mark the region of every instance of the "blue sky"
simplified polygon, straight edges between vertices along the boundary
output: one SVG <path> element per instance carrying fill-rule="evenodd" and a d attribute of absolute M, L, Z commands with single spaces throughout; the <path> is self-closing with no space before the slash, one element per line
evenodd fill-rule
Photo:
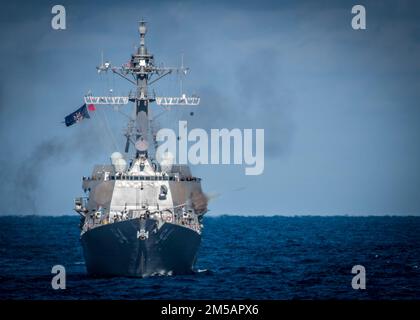
<path fill-rule="evenodd" d="M 210 203 L 210 214 L 420 214 L 420 105 L 420 6 L 414 1 L 364 1 L 367 13 L 367 30 L 355 31 L 351 27 L 353 1 L 240 1 L 235 2 L 167 1 L 61 1 L 67 12 L 67 30 L 56 31 L 51 28 L 51 1 L 2 3 L 0 19 L 2 45 L 0 49 L 0 139 L 3 151 L 0 155 L 2 214 L 70 214 L 74 197 L 82 194 L 80 176 L 89 175 L 94 164 L 107 162 L 111 152 L 116 150 L 114 139 L 122 146 L 122 117 L 110 111 L 68 129 L 62 123 L 64 116 L 82 105 L 82 96 L 90 89 L 99 94 L 112 86 L 117 93 L 126 93 L 130 87 L 116 77 L 99 78 L 95 70 L 101 52 L 117 66 L 126 62 L 138 41 L 137 21 L 144 17 L 149 23 L 147 43 L 157 62 L 177 66 L 182 52 L 192 72 L 183 84 L 187 92 L 200 94 L 203 104 L 191 118 L 188 111 L 176 111 L 162 118 L 162 125 L 170 125 L 171 119 L 186 118 L 190 128 L 265 128 L 265 170 L 262 176 L 246 176 L 242 166 L 196 166 L 193 173 L 203 178 L 204 191 L 217 196 Z M 175 76 L 155 88 L 157 93 L 172 95 L 178 93 L 178 84 Z M 113 135 L 108 133 L 104 116 L 108 119 Z"/>

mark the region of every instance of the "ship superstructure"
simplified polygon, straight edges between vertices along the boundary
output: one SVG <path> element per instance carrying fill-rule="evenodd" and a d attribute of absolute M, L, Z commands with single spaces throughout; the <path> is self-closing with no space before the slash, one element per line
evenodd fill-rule
<path fill-rule="evenodd" d="M 187 273 L 192 271 L 201 239 L 202 219 L 207 210 L 207 199 L 201 188 L 201 179 L 192 175 L 188 165 L 176 165 L 169 156 L 159 162 L 151 156 L 156 144 L 150 129 L 149 108 L 152 103 L 168 107 L 179 105 L 198 105 L 201 99 L 195 96 L 189 97 L 184 94 L 179 97 L 158 97 L 150 93 L 149 86 L 166 76 L 174 72 L 186 73 L 188 69 L 183 66 L 179 68 L 158 67 L 154 63 L 154 56 L 148 52 L 145 44 L 146 24 L 143 20 L 139 26 L 140 44 L 128 63 L 120 67 L 113 67 L 108 61 L 97 67 L 98 72 L 113 72 L 133 84 L 135 88 L 128 96 L 118 97 L 114 96 L 98 97 L 89 94 L 84 97 L 86 105 L 122 105 L 134 102 L 135 117 L 129 121 L 126 137 L 125 153 L 115 152 L 110 156 L 110 164 L 95 166 L 90 177 L 83 177 L 83 189 L 86 196 L 75 199 L 75 209 L 81 216 L 81 241 L 88 273 L 93 275 L 146 276 L 156 274 Z M 130 145 L 135 145 L 134 154 L 129 158 Z"/>

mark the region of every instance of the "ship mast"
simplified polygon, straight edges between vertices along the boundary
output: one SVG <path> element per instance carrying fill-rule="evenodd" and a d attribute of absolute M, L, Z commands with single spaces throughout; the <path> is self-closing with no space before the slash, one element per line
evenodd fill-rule
<path fill-rule="evenodd" d="M 134 144 L 136 149 L 136 158 L 143 157 L 148 157 L 149 139 L 149 104 L 156 101 L 157 104 L 167 107 L 174 106 L 195 106 L 199 104 L 200 98 L 195 96 L 189 97 L 182 93 L 180 97 L 161 97 L 149 96 L 148 89 L 150 85 L 154 83 L 173 72 L 181 73 L 185 75 L 189 69 L 183 66 L 183 61 L 180 68 L 168 67 L 158 67 L 154 65 L 154 56 L 148 52 L 145 43 L 145 38 L 147 31 L 146 23 L 143 19 L 139 24 L 140 44 L 135 53 L 132 54 L 129 62 L 121 67 L 111 67 L 110 61 L 103 63 L 97 68 L 99 72 L 106 72 L 109 70 L 123 78 L 136 86 L 135 94 L 125 97 L 95 97 L 90 94 L 84 97 L 85 103 L 116 105 L 126 104 L 130 101 L 135 103 L 136 118 L 134 132 L 135 140 Z M 126 132 L 127 142 L 125 152 L 128 152 L 128 147 L 131 140 L 131 132 Z"/>
<path fill-rule="evenodd" d="M 136 75 L 137 88 L 136 107 L 136 127 L 137 131 L 136 138 L 136 147 L 137 151 L 136 158 L 140 155 L 147 157 L 148 141 L 148 106 L 149 102 L 148 91 L 148 82 L 149 74 L 153 71 L 149 69 L 152 65 L 153 61 L 153 55 L 148 54 L 145 44 L 145 37 L 147 30 L 145 21 L 141 21 L 139 26 L 140 40 L 140 45 L 137 50 L 137 54 L 133 54 L 130 63 Z M 139 70 L 136 73 L 135 70 Z"/>

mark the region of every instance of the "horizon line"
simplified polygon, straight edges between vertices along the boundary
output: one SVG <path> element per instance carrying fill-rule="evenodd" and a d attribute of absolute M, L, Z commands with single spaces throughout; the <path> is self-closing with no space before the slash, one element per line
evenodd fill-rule
<path fill-rule="evenodd" d="M 283 213 L 274 214 L 270 213 L 266 214 L 260 213 L 262 214 L 236 213 L 232 214 L 220 213 L 215 214 L 207 214 L 203 215 L 207 218 L 230 217 L 420 217 L 420 213 L 396 213 L 374 214 L 370 213 L 350 214 L 331 213 L 331 214 L 310 213 L 282 214 Z M 8 213 L 6 214 L 0 213 L 0 217 L 79 217 L 78 215 L 69 213 L 57 214 L 28 213 L 16 214 L 12 214 Z"/>

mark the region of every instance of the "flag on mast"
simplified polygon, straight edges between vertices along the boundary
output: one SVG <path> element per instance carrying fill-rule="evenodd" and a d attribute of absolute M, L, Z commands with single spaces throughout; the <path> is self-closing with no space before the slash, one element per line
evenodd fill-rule
<path fill-rule="evenodd" d="M 65 117 L 65 123 L 67 127 L 79 122 L 86 118 L 90 118 L 90 116 L 85 103 L 84 105 L 72 113 Z"/>

